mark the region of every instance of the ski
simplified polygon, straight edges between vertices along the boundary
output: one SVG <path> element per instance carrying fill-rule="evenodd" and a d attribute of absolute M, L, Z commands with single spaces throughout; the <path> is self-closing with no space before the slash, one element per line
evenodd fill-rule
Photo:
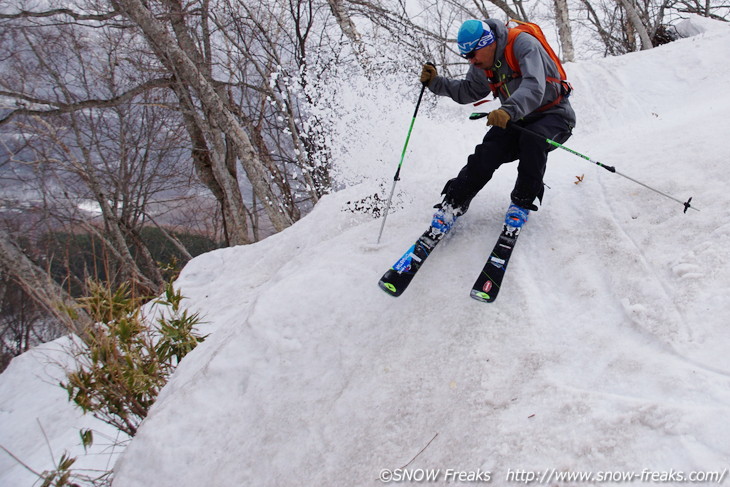
<path fill-rule="evenodd" d="M 503 279 L 513 250 L 520 232 L 521 228 L 508 225 L 505 223 L 502 231 L 494 248 L 472 288 L 470 294 L 473 299 L 483 302 L 493 302 L 496 298 L 501 288 Z"/>
<path fill-rule="evenodd" d="M 434 216 L 432 224 L 380 279 L 378 285 L 383 291 L 392 296 L 399 297 L 407 288 L 432 251 L 450 230 L 456 218 L 452 213 L 447 213 L 446 218 L 442 208 Z M 508 209 L 502 231 L 494 248 L 472 288 L 470 295 L 474 299 L 484 302 L 491 302 L 495 300 L 500 289 L 508 263 L 522 227 L 527 220 L 530 211 L 513 204 Z"/>
<path fill-rule="evenodd" d="M 405 291 L 416 274 L 435 247 L 442 240 L 446 233 L 434 232 L 432 226 L 427 231 L 422 234 L 417 240 L 385 274 L 381 278 L 378 283 L 379 287 L 388 294 L 395 297 L 399 296 Z"/>

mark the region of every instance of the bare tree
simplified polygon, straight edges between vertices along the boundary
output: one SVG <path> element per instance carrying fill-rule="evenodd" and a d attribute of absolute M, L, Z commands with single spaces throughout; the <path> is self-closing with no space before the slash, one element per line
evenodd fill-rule
<path fill-rule="evenodd" d="M 682 14 L 695 14 L 714 19 L 726 22 L 730 21 L 730 3 L 723 0 L 667 0 L 667 7 L 674 9 Z"/>
<path fill-rule="evenodd" d="M 170 197 L 188 199 L 190 161 L 200 180 L 219 203 L 219 209 L 208 214 L 222 216 L 222 232 L 228 245 L 249 243 L 262 235 L 287 227 L 329 190 L 329 151 L 326 138 L 327 120 L 310 108 L 320 102 L 314 90 L 327 81 L 326 72 L 338 63 L 340 36 L 330 37 L 331 7 L 345 7 L 312 0 L 276 1 L 266 5 L 250 6 L 222 0 L 201 0 L 184 4 L 178 0 L 158 0 L 144 3 L 138 0 L 103 0 L 75 3 L 77 10 L 63 8 L 38 11 L 5 9 L 0 17 L 3 26 L 0 41 L 7 55 L 0 59 L 0 95 L 15 102 L 0 108 L 0 130 L 25 143 L 21 151 L 9 150 L 11 162 L 29 176 L 21 182 L 38 192 L 47 228 L 65 228 L 68 233 L 86 232 L 103 245 L 109 279 L 132 282 L 140 292 L 156 293 L 164 279 L 140 233 L 143 226 L 154 224 L 183 255 L 191 256 L 177 239 L 155 220 L 156 208 L 174 206 Z M 100 216 L 94 217 L 80 208 L 94 201 Z M 357 30 L 348 31 L 357 40 Z"/>
<path fill-rule="evenodd" d="M 237 84 L 229 82 L 239 76 L 234 72 L 226 72 L 226 66 L 236 68 L 247 63 L 229 64 L 219 53 L 220 40 L 236 38 L 235 29 L 214 39 L 215 29 L 211 29 L 212 12 L 210 0 L 183 5 L 179 0 L 162 0 L 145 4 L 139 1 L 109 1 L 107 10 L 99 9 L 83 14 L 64 9 L 35 12 L 21 11 L 3 17 L 18 22 L 29 19 L 47 19 L 49 26 L 59 19 L 63 25 L 69 17 L 74 19 L 76 29 L 119 29 L 141 34 L 146 46 L 133 36 L 128 54 L 117 53 L 114 57 L 127 61 L 142 52 L 133 63 L 138 69 L 137 75 L 129 74 L 126 80 L 118 80 L 128 88 L 114 97 L 65 100 L 52 100 L 5 82 L 8 88 L 1 93 L 19 100 L 24 105 L 0 116 L 0 126 L 22 117 L 59 115 L 92 108 L 109 108 L 133 102 L 142 94 L 151 90 L 168 89 L 176 96 L 177 106 L 167 103 L 168 108 L 178 113 L 188 134 L 194 163 L 200 178 L 220 203 L 226 239 L 232 245 L 251 242 L 258 230 L 249 226 L 260 221 L 256 208 L 248 208 L 241 193 L 240 165 L 245 176 L 243 185 L 252 189 L 251 204 L 262 208 L 274 230 L 281 230 L 300 217 L 302 204 L 311 207 L 329 186 L 327 150 L 316 133 L 317 122 L 314 116 L 303 117 L 303 107 L 314 100 L 302 82 L 309 74 L 306 50 L 320 6 L 311 1 L 287 2 L 275 18 L 263 9 L 236 16 L 238 27 L 248 38 L 267 36 L 267 23 L 274 19 L 283 32 L 292 32 L 291 41 L 296 50 L 284 56 L 275 49 L 250 51 L 251 46 L 237 43 L 238 55 L 242 61 L 251 61 L 260 52 L 271 54 L 259 65 L 257 79 L 243 79 Z M 290 87 L 270 83 L 277 70 L 291 70 L 289 77 L 302 85 L 306 103 L 296 98 Z M 284 125 L 267 122 L 277 111 L 284 113 Z M 290 141 L 285 147 L 274 142 L 280 138 L 277 130 L 289 135 Z M 262 103 L 267 97 L 274 100 L 278 106 Z M 148 75 L 155 71 L 165 73 L 155 79 Z M 286 157 L 272 157 L 272 149 Z M 231 10 L 224 2 L 215 5 Z"/>
<path fill-rule="evenodd" d="M 214 146 L 214 153 L 217 157 L 211 157 L 213 173 L 222 183 L 222 190 L 237 205 L 239 201 L 235 178 L 223 178 L 227 170 L 224 157 L 219 157 L 226 154 L 225 143 L 229 144 L 242 164 L 255 191 L 263 201 L 268 216 L 276 230 L 282 230 L 293 222 L 286 214 L 278 203 L 278 199 L 268 183 L 267 172 L 243 127 L 215 88 L 214 84 L 199 67 L 200 56 L 192 41 L 184 30 L 173 25 L 177 39 L 171 34 L 157 16 L 139 0 L 119 0 L 111 3 L 140 29 L 150 47 L 165 67 L 173 72 L 179 83 L 183 83 L 197 97 L 202 113 L 197 113 L 197 117 L 205 117 L 206 121 L 204 125 L 208 130 L 207 138 Z M 231 212 L 235 220 L 229 223 L 229 233 L 236 236 L 232 243 L 244 243 L 237 240 L 246 233 L 242 218 L 242 211 Z M 165 1 L 171 19 L 179 18 L 175 14 L 180 5 L 176 0 Z"/>
<path fill-rule="evenodd" d="M 90 104 L 97 95 L 106 94 L 108 100 L 124 99 L 119 91 L 128 66 L 117 58 L 124 52 L 118 49 L 130 39 L 124 31 L 98 31 L 93 41 L 69 26 L 59 26 L 43 31 L 23 31 L 22 36 L 29 55 L 13 65 L 15 75 L 2 81 L 14 85 L 35 85 L 38 92 L 53 88 L 56 94 L 45 98 L 49 105 L 59 107 L 52 122 L 46 110 L 26 108 L 16 127 L 27 146 L 24 165 L 33 169 L 33 177 L 27 181 L 43 199 L 47 216 L 55 220 L 55 226 L 68 226 L 73 233 L 82 230 L 95 235 L 105 242 L 118 270 L 117 282 L 132 281 L 143 292 L 156 293 L 164 283 L 164 278 L 139 234 L 149 212 L 149 205 L 157 196 L 174 191 L 188 181 L 180 167 L 184 155 L 183 142 L 174 113 L 162 107 L 167 101 L 162 92 L 143 91 L 135 97 L 142 103 L 134 104 L 110 102 L 101 109 Z M 98 224 L 79 208 L 84 201 L 95 201 L 102 216 Z M 84 104 L 90 105 L 85 109 L 65 109 Z M 105 40 L 96 49 L 92 44 L 101 39 Z"/>

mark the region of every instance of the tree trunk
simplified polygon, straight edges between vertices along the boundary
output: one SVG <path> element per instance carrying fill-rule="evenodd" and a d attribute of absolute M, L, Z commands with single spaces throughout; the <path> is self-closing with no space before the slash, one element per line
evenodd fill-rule
<path fill-rule="evenodd" d="M 73 298 L 59 285 L 51 279 L 48 273 L 34 263 L 10 240 L 9 236 L 4 230 L 0 230 L 0 264 L 19 284 L 28 295 L 42 307 L 61 322 L 71 332 L 83 338 L 86 328 L 92 325 L 92 320 L 85 311 L 77 307 Z M 72 318 L 69 311 L 76 316 Z"/>
<path fill-rule="evenodd" d="M 232 187 L 224 182 L 232 177 L 224 171 L 217 169 L 222 164 L 215 153 L 215 149 L 211 149 L 203 130 L 194 115 L 195 109 L 186 87 L 176 83 L 174 89 L 181 104 L 188 108 L 181 111 L 184 122 L 192 144 L 192 160 L 199 178 L 213 194 L 218 202 L 221 210 L 225 240 L 228 246 L 243 245 L 252 242 L 248 236 L 248 229 L 245 218 L 245 210 L 239 189 L 235 195 L 226 190 Z M 239 200 L 244 211 L 239 213 L 231 203 Z M 234 189 L 238 187 L 236 182 Z"/>
<path fill-rule="evenodd" d="M 630 22 L 640 37 L 641 43 L 641 50 L 651 49 L 653 46 L 650 36 L 646 27 L 642 22 L 638 12 L 631 0 L 619 0 L 626 11 Z"/>
<path fill-rule="evenodd" d="M 575 60 L 575 56 L 572 35 L 572 31 L 569 18 L 569 12 L 567 0 L 554 0 L 555 13 L 562 53 L 562 62 L 571 62 Z"/>

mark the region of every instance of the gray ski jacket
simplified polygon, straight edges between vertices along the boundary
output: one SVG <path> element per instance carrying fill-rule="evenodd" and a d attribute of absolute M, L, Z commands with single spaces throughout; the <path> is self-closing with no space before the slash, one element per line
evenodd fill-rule
<path fill-rule="evenodd" d="M 528 34 L 518 35 L 514 41 L 513 47 L 515 56 L 520 66 L 521 76 L 516 79 L 505 58 L 505 48 L 507 41 L 508 29 L 504 24 L 492 19 L 485 20 L 496 35 L 497 46 L 493 71 L 499 81 L 507 81 L 499 93 L 502 109 L 510 115 L 511 120 L 517 121 L 526 117 L 537 116 L 544 114 L 557 114 L 563 117 L 571 128 L 575 127 L 576 117 L 567 97 L 563 98 L 558 104 L 540 112 L 535 111 L 556 100 L 560 94 L 559 84 L 546 81 L 546 77 L 560 78 L 557 68 L 550 57 L 536 38 Z M 491 91 L 488 77 L 485 71 L 472 65 L 463 80 L 450 79 L 442 76 L 435 77 L 427 86 L 435 95 L 448 96 L 458 103 L 463 104 L 473 103 L 486 97 Z"/>

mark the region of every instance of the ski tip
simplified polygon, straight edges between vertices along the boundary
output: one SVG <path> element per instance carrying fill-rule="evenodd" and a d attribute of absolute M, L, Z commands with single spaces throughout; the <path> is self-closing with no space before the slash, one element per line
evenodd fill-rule
<path fill-rule="evenodd" d="M 485 293 L 487 292 L 477 290 L 473 288 L 470 293 L 470 297 L 478 301 L 482 302 L 491 303 L 496 299 L 496 295 Z"/>
<path fill-rule="evenodd" d="M 389 282 L 384 281 L 381 279 L 378 283 L 379 287 L 390 296 L 397 297 L 401 295 L 404 289 L 397 289 L 396 286 Z"/>

